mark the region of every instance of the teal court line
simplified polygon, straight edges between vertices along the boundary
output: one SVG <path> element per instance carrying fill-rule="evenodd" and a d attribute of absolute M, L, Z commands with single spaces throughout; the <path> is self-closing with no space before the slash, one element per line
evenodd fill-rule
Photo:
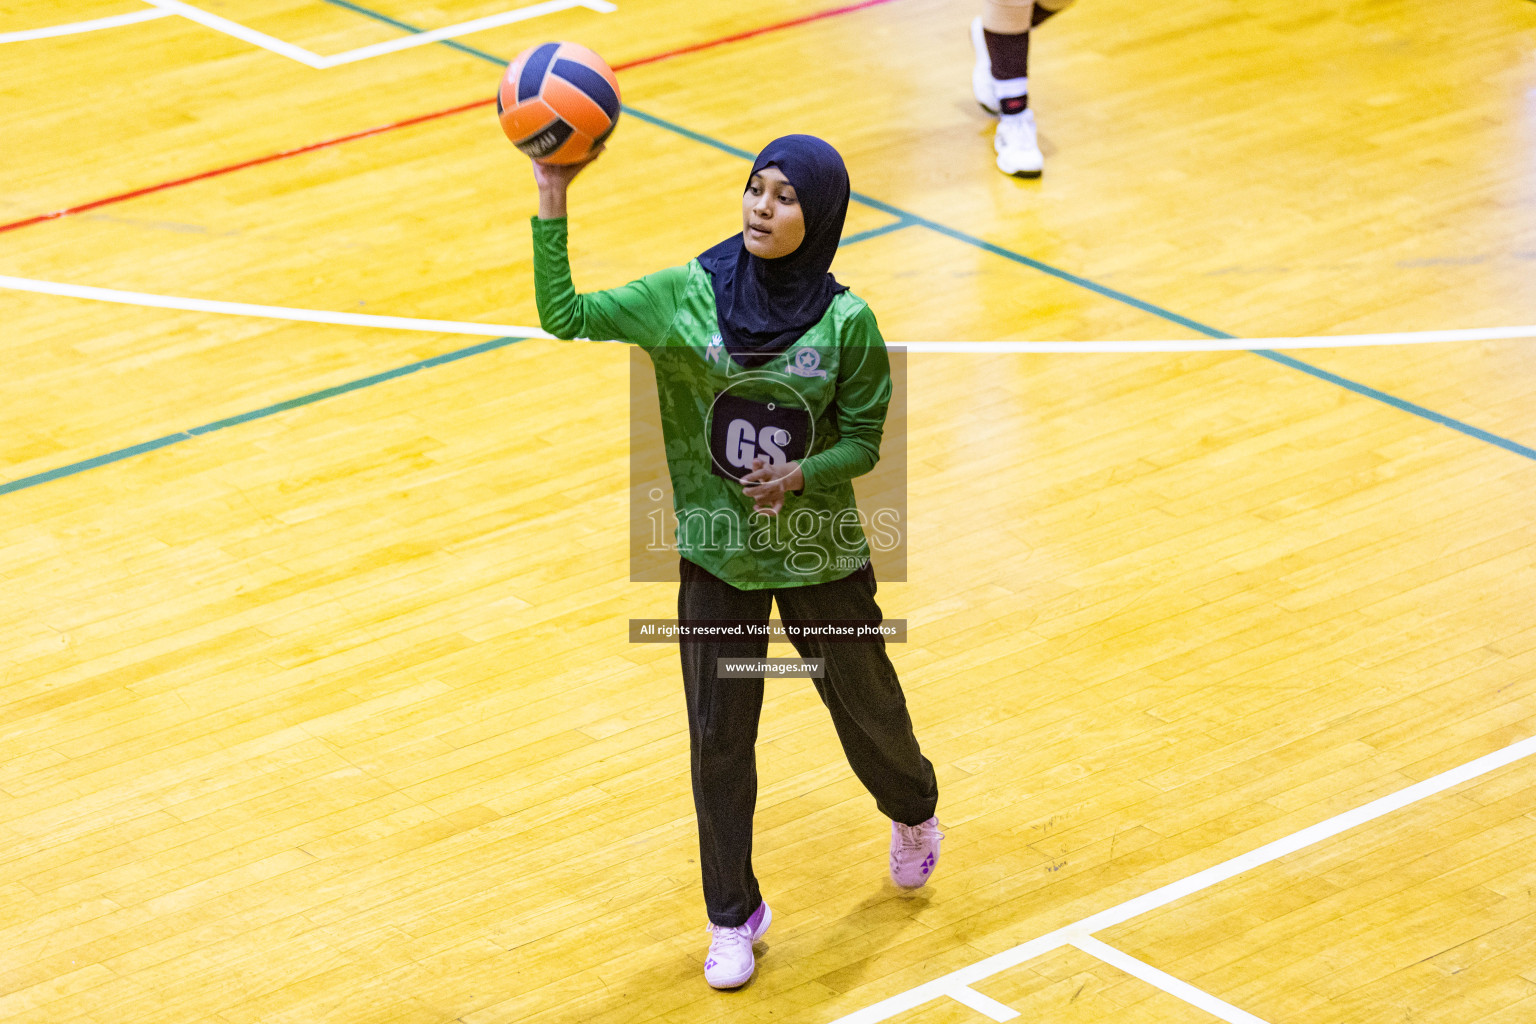
<path fill-rule="evenodd" d="M 913 226 L 917 223 L 909 218 L 903 217 L 885 225 L 853 234 L 842 239 L 840 243 L 840 248 L 862 242 Z"/>
<path fill-rule="evenodd" d="M 489 352 L 528 339 L 505 337 L 480 343 L 247 412 L 239 414 L 94 457 L 0 484 L 0 495 L 23 490 L 185 441 L 199 436 L 257 420 L 395 379 L 422 370 Z"/>
<path fill-rule="evenodd" d="M 328 3 L 354 12 L 412 33 L 418 33 L 425 31 L 376 11 L 365 8 L 345 0 L 324 0 Z M 510 62 L 451 39 L 438 41 L 440 44 L 484 60 L 504 65 Z"/>
<path fill-rule="evenodd" d="M 1280 352 L 1268 350 L 1253 350 L 1256 354 L 1354 392 L 1447 427 L 1529 459 L 1536 460 L 1536 449 L 1478 428 L 1390 394 L 1333 373 Z"/>

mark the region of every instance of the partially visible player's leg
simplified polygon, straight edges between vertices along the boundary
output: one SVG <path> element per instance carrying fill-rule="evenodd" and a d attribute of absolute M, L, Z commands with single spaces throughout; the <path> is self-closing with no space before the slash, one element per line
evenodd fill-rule
<path fill-rule="evenodd" d="M 983 14 L 972 23 L 971 33 L 978 60 L 973 73 L 973 90 L 979 103 L 989 111 L 1002 115 L 994 141 L 999 169 L 1018 177 L 1039 177 L 1044 165 L 1038 144 L 1033 113 L 1028 108 L 1030 31 L 1069 5 L 1074 0 L 987 0 Z"/>
<path fill-rule="evenodd" d="M 755 748 L 764 690 L 763 677 L 720 678 L 716 667 L 718 658 L 764 658 L 768 640 L 723 641 L 685 638 L 679 642 L 689 723 L 692 783 L 697 819 L 703 888 L 713 936 L 705 967 L 706 980 L 714 987 L 727 988 L 744 984 L 756 969 L 751 943 L 761 937 L 771 919 L 751 866 L 753 820 L 757 790 Z M 714 621 L 766 623 L 771 609 L 771 591 L 741 591 L 693 563 L 682 560 L 678 618 L 684 624 Z"/>
<path fill-rule="evenodd" d="M 852 770 L 876 800 L 878 810 L 893 821 L 892 875 L 902 886 L 922 885 L 936 863 L 939 838 L 935 813 L 939 791 L 933 766 L 920 750 L 900 682 L 879 635 L 871 639 L 841 641 L 810 637 L 792 638 L 797 650 L 804 658 L 822 658 L 826 676 L 814 682 L 829 711 Z M 844 579 L 802 588 L 785 588 L 776 592 L 783 621 L 788 625 L 826 622 L 879 624 L 884 616 L 875 600 L 876 580 L 868 564 Z"/>

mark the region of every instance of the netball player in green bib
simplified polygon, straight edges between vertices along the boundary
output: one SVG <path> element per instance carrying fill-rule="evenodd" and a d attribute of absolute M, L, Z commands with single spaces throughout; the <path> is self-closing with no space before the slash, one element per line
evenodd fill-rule
<path fill-rule="evenodd" d="M 905 889 L 926 883 L 940 850 L 936 774 L 918 746 L 900 685 L 880 635 L 846 636 L 883 620 L 851 480 L 875 466 L 892 385 L 887 354 L 872 311 L 828 273 L 840 239 L 851 188 L 840 154 L 819 138 L 794 134 L 774 141 L 755 159 L 742 199 L 743 230 L 691 260 L 611 290 L 578 295 L 572 284 L 567 253 L 566 189 L 582 167 L 533 164 L 541 204 L 533 225 L 537 303 L 543 328 L 560 338 L 618 339 L 644 347 L 654 366 L 681 553 L 678 618 L 691 631 L 680 640 L 704 894 L 712 935 L 704 976 L 714 988 L 740 987 L 756 970 L 752 946 L 772 920 L 750 864 L 757 784 L 755 748 L 764 684 L 762 676 L 718 676 L 718 659 L 762 659 L 769 641 L 743 627 L 767 624 L 774 601 L 800 655 L 824 662 L 824 678 L 814 680 L 853 769 L 892 824 L 889 873 Z"/>

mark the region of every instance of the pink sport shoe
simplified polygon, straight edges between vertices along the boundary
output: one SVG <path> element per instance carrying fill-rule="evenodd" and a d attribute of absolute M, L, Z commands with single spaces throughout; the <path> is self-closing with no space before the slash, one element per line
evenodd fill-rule
<path fill-rule="evenodd" d="M 893 821 L 889 864 L 891 877 L 898 886 L 910 889 L 920 887 L 929 880 L 938 860 L 943 833 L 939 831 L 939 823 L 936 816 L 916 826 L 909 826 Z"/>
<path fill-rule="evenodd" d="M 725 927 L 711 923 L 707 928 L 713 935 L 705 965 L 705 979 L 710 986 L 719 989 L 736 988 L 746 983 L 756 970 L 753 945 L 766 931 L 772 919 L 771 912 L 764 901 L 744 924 L 736 927 Z"/>

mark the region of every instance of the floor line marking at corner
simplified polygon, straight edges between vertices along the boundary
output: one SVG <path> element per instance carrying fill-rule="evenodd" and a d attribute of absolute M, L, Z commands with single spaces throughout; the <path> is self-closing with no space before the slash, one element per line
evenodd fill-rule
<path fill-rule="evenodd" d="M 413 35 L 350 50 L 320 58 L 322 68 L 327 69 L 439 42 L 445 42 L 457 37 L 534 19 L 544 15 L 582 7 L 601 13 L 611 13 L 618 8 L 607 0 L 544 0 L 544 2 L 433 30 L 421 31 Z"/>
<path fill-rule="evenodd" d="M 327 3 L 365 16 L 408 32 L 417 33 L 421 30 L 409 24 L 353 3 L 348 0 L 323 0 Z M 498 57 L 453 39 L 437 40 L 445 46 L 490 62 L 502 63 Z"/>
<path fill-rule="evenodd" d="M 1536 754 L 1536 736 L 1532 736 L 1274 841 L 1172 883 L 1163 886 L 920 985 L 838 1018 L 831 1024 L 880 1024 L 896 1015 L 946 995 L 957 985 L 969 985 L 1069 944 L 1081 938 L 1139 916 L 1318 843 L 1434 795 Z"/>
<path fill-rule="evenodd" d="M 1020 1013 L 1012 1008 L 967 986 L 959 985 L 947 990 L 946 994 L 951 998 L 1001 1024 L 1019 1017 Z"/>
<path fill-rule="evenodd" d="M 1090 936 L 1081 936 L 1069 944 L 1094 957 L 1230 1024 L 1268 1024 L 1264 1020 L 1180 979 L 1176 978 Z"/>
<path fill-rule="evenodd" d="M 610 13 L 617 9 L 610 0 L 547 0 L 527 6 L 432 30 L 413 29 L 411 35 L 330 55 L 322 55 L 198 7 L 183 0 L 143 0 L 168 13 L 173 13 L 208 28 L 295 61 L 315 70 L 326 70 L 360 61 L 449 40 L 453 38 L 508 25 L 579 7 L 585 7 L 600 13 Z M 398 25 L 404 25 L 391 19 L 382 19 Z M 355 8 L 363 13 L 369 13 L 365 9 Z"/>
<path fill-rule="evenodd" d="M 317 70 L 323 67 L 323 58 L 304 48 L 261 32 L 179 0 L 143 0 L 147 3 L 210 29 L 227 35 Z"/>

